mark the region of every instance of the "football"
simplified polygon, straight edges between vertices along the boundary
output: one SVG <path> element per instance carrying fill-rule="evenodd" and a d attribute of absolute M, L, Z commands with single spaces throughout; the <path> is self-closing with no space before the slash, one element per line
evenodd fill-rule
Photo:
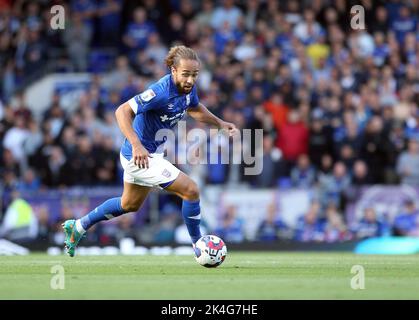
<path fill-rule="evenodd" d="M 198 240 L 195 245 L 195 258 L 198 263 L 203 266 L 209 268 L 217 267 L 222 264 L 226 257 L 227 253 L 227 247 L 222 239 L 214 235 L 205 235 Z"/>

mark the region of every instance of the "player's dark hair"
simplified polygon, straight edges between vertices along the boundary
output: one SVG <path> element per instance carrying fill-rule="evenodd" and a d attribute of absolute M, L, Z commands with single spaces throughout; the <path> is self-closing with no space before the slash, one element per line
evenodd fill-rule
<path fill-rule="evenodd" d="M 185 46 L 181 45 L 177 46 L 175 46 L 170 49 L 165 59 L 165 63 L 169 69 L 173 66 L 179 65 L 178 64 L 180 60 L 180 59 L 193 60 L 198 61 L 200 64 L 200 60 L 198 56 L 194 50 Z"/>

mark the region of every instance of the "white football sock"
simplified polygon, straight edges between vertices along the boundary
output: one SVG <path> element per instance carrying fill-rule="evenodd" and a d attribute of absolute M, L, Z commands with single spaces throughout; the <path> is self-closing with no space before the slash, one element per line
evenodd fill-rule
<path fill-rule="evenodd" d="M 84 234 L 86 231 L 83 227 L 81 223 L 80 219 L 77 219 L 75 225 L 76 229 L 80 234 Z"/>

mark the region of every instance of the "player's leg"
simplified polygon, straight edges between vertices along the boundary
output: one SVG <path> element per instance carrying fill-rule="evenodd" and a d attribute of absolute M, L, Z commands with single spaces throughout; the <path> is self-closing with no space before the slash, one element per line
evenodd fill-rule
<path fill-rule="evenodd" d="M 200 227 L 199 229 L 201 219 L 200 208 L 199 190 L 197 185 L 192 179 L 182 172 L 180 172 L 174 182 L 164 189 L 177 195 L 183 199 L 182 206 L 182 215 L 190 236 L 193 244 L 201 237 Z"/>
<path fill-rule="evenodd" d="M 65 245 L 70 256 L 74 256 L 75 248 L 87 230 L 95 224 L 101 221 L 108 220 L 119 216 L 125 213 L 138 211 L 150 191 L 150 187 L 141 186 L 129 183 L 124 181 L 124 190 L 122 196 L 109 199 L 81 218 L 76 220 L 66 220 L 63 225 L 66 237 Z"/>
<path fill-rule="evenodd" d="M 130 183 L 124 181 L 124 188 L 123 193 L 121 197 L 121 205 L 124 210 L 128 212 L 133 212 L 138 211 L 141 207 L 151 189 L 150 187 L 142 186 Z"/>

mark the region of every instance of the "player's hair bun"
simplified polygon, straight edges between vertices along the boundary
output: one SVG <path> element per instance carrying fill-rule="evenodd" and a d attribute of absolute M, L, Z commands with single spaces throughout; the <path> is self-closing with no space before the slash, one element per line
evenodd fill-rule
<path fill-rule="evenodd" d="M 195 51 L 192 49 L 182 45 L 178 45 L 180 46 L 175 46 L 170 49 L 165 59 L 165 63 L 169 69 L 173 66 L 175 66 L 179 63 L 180 59 L 184 59 L 195 60 L 199 62 L 200 62 L 199 58 Z"/>

